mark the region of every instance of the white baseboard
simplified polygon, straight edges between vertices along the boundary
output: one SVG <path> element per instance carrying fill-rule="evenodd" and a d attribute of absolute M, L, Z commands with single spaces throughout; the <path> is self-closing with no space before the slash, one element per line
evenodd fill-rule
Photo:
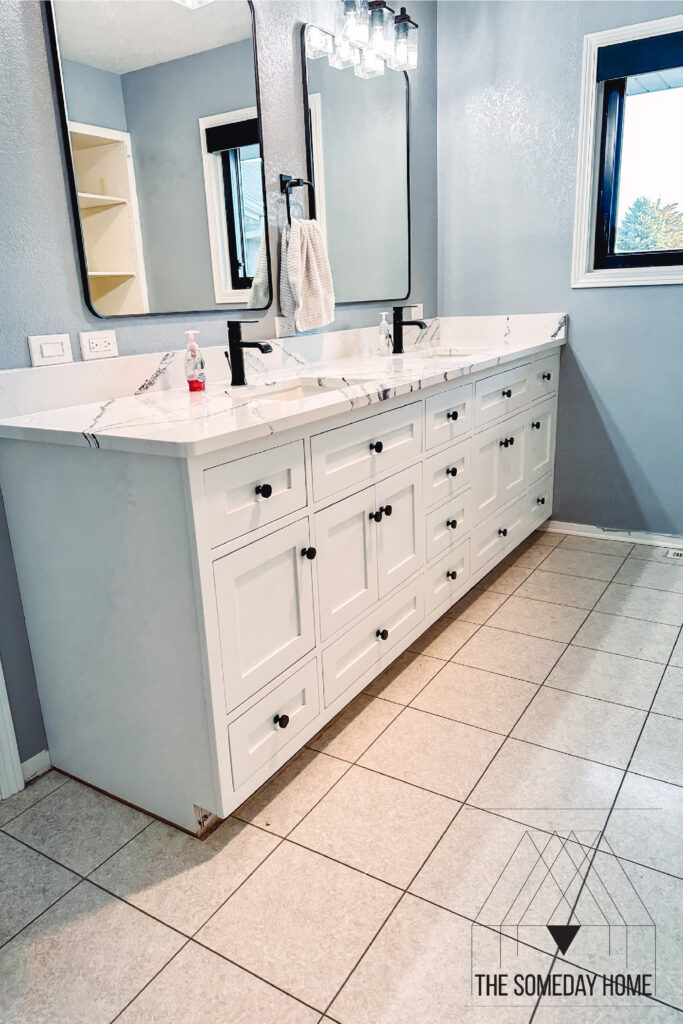
<path fill-rule="evenodd" d="M 539 527 L 539 531 L 556 532 L 572 535 L 626 541 L 664 547 L 683 547 L 683 536 L 654 533 L 642 531 L 624 531 L 593 526 L 587 524 L 571 523 L 554 520 L 548 520 Z"/>
<path fill-rule="evenodd" d="M 48 771 L 51 766 L 51 761 L 48 749 L 44 750 L 25 761 L 21 763 L 21 767 L 24 780 L 26 782 Z"/>

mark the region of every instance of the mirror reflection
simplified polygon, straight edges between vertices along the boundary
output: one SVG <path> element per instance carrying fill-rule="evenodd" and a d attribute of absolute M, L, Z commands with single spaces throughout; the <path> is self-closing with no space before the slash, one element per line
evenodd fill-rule
<path fill-rule="evenodd" d="M 104 316 L 212 310 L 218 308 L 266 308 L 271 298 L 252 11 L 246 0 L 217 0 L 197 8 L 177 0 L 56 0 L 53 7 L 64 96 L 66 127 L 72 158 L 76 211 L 81 227 L 86 295 L 94 312 Z"/>

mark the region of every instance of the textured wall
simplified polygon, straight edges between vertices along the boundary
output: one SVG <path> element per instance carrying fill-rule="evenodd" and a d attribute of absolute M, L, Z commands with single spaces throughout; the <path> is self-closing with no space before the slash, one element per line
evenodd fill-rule
<path fill-rule="evenodd" d="M 69 120 L 126 132 L 127 127 L 121 76 L 115 73 L 70 60 L 62 60 L 62 70 Z"/>
<path fill-rule="evenodd" d="M 683 2 L 514 2 L 446 3 L 439 4 L 438 67 L 439 205 L 439 314 L 450 315 L 541 312 L 558 309 L 570 313 L 570 345 L 564 352 L 560 397 L 555 518 L 615 528 L 683 534 L 683 480 L 681 444 L 683 377 L 681 353 L 682 286 L 571 290 L 570 281 L 583 34 L 683 13 Z"/>

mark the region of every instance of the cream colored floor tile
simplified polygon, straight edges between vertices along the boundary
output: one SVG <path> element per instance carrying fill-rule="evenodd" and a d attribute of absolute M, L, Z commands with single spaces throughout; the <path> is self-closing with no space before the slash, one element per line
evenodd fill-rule
<path fill-rule="evenodd" d="M 443 666 L 442 660 L 416 653 L 412 651 L 406 651 L 387 667 L 366 689 L 366 693 L 405 705 L 409 703 L 412 699 Z"/>
<path fill-rule="evenodd" d="M 120 1024 L 318 1024 L 320 1017 L 318 1012 L 309 1008 L 205 948 L 190 942 L 163 970 L 120 1016 Z"/>
<path fill-rule="evenodd" d="M 628 559 L 615 577 L 615 582 L 658 590 L 674 592 L 679 594 L 683 593 L 683 565 L 677 563 L 673 564 L 663 564 L 657 561 L 651 561 L 632 559 Z"/>
<path fill-rule="evenodd" d="M 172 957 L 185 941 L 182 936 L 83 880 L 0 951 L 0 1020 L 5 1024 L 108 1024 Z"/>
<path fill-rule="evenodd" d="M 648 588 L 611 583 L 596 606 L 597 611 L 619 615 L 648 621 L 665 623 L 677 626 L 683 625 L 683 595 L 664 591 L 654 591 Z"/>
<path fill-rule="evenodd" d="M 534 684 L 451 662 L 428 685 L 415 699 L 411 706 L 421 710 L 501 733 L 507 733 L 539 688 Z"/>
<path fill-rule="evenodd" d="M 542 543 L 526 541 L 521 544 L 508 555 L 503 560 L 502 564 L 509 566 L 515 566 L 524 568 L 537 569 L 554 548 Z"/>
<path fill-rule="evenodd" d="M 662 675 L 663 665 L 621 655 L 570 645 L 566 650 L 546 680 L 546 686 L 648 710 Z"/>
<path fill-rule="evenodd" d="M 633 1005 L 633 999 L 612 999 L 612 1005 L 599 1005 L 597 995 L 592 1001 L 589 999 L 581 1002 L 581 1024 L 680 1024 L 681 1012 L 653 1001 L 649 1005 L 639 1004 Z M 576 1024 L 577 1014 L 577 997 L 571 996 L 564 999 L 556 997 L 551 1001 L 541 1000 L 538 1011 L 534 1017 L 534 1024 Z"/>
<path fill-rule="evenodd" d="M 407 886 L 460 807 L 456 802 L 355 765 L 292 833 L 291 839 L 319 852 L 397 886 Z"/>
<path fill-rule="evenodd" d="M 637 559 L 649 561 L 661 562 L 667 565 L 678 564 L 667 557 L 667 553 L 668 547 L 635 543 L 632 551 L 629 556 L 629 560 L 633 559 Z"/>
<path fill-rule="evenodd" d="M 455 620 L 448 616 L 443 616 L 423 633 L 411 646 L 410 650 L 447 661 L 451 658 L 476 631 L 478 626 L 471 622 Z"/>
<path fill-rule="evenodd" d="M 562 605 L 533 600 L 513 595 L 505 603 L 490 619 L 488 624 L 492 627 L 509 630 L 545 639 L 568 643 L 588 614 L 585 610 Z"/>
<path fill-rule="evenodd" d="M 653 708 L 656 713 L 683 719 L 683 669 L 669 666 L 665 671 Z"/>
<path fill-rule="evenodd" d="M 71 779 L 67 784 L 52 793 L 4 826 L 6 831 L 69 868 L 83 875 L 87 875 L 153 820 L 144 814 Z"/>
<path fill-rule="evenodd" d="M 500 564 L 485 576 L 474 589 L 490 591 L 510 596 L 531 574 L 533 570 L 519 566 L 507 566 Z"/>
<path fill-rule="evenodd" d="M 453 660 L 458 663 L 535 683 L 542 683 L 553 666 L 565 649 L 565 645 L 558 642 L 539 638 L 504 630 L 483 626 L 473 638 L 458 652 Z"/>
<path fill-rule="evenodd" d="M 570 575 L 605 581 L 611 581 L 623 563 L 623 557 L 610 554 L 603 554 L 567 548 L 562 544 L 553 550 L 543 564 L 544 570 Z"/>
<path fill-rule="evenodd" d="M 659 623 L 646 622 L 634 619 L 592 611 L 573 641 L 575 645 L 660 663 L 666 663 L 672 650 L 678 631 L 676 627 Z"/>
<path fill-rule="evenodd" d="M 71 888 L 79 881 L 77 876 L 6 835 L 0 833 L 0 946 Z"/>
<path fill-rule="evenodd" d="M 394 703 L 380 699 L 373 698 L 366 694 L 359 694 L 319 733 L 309 742 L 309 747 L 350 762 L 356 761 L 367 748 L 401 711 L 401 707 Z"/>
<path fill-rule="evenodd" d="M 617 767 L 626 767 L 646 716 L 644 711 L 567 692 L 543 687 L 515 727 L 512 734 L 516 738 Z"/>
<path fill-rule="evenodd" d="M 370 748 L 360 761 L 361 765 L 443 795 L 459 800 L 464 799 L 502 743 L 502 736 L 416 710 L 409 707 Z"/>
<path fill-rule="evenodd" d="M 505 744 L 473 792 L 469 803 L 480 808 L 491 810 L 539 829 L 564 831 L 602 828 L 623 775 L 623 771 L 516 740 L 510 738 Z"/>
<path fill-rule="evenodd" d="M 683 667 L 683 633 L 681 633 L 672 652 L 670 660 L 670 664 L 677 667 Z"/>
<path fill-rule="evenodd" d="M 540 569 L 530 576 L 517 590 L 515 596 L 584 609 L 591 610 L 602 595 L 607 585 L 602 581 L 591 580 L 580 577 L 575 577 L 564 574 L 550 572 Z"/>
<path fill-rule="evenodd" d="M 647 721 L 630 765 L 630 771 L 683 787 L 683 720 L 655 714 L 649 714 Z"/>
<path fill-rule="evenodd" d="M 560 544 L 564 540 L 567 535 L 562 533 L 546 530 L 537 530 L 532 535 L 533 539 L 540 544 L 543 544 L 553 548 Z"/>
<path fill-rule="evenodd" d="M 587 537 L 567 535 L 561 544 L 562 548 L 601 554 L 615 555 L 623 558 L 630 554 L 634 547 L 633 542 L 622 541 L 599 537 Z"/>
<path fill-rule="evenodd" d="M 683 788 L 628 772 L 621 788 L 615 805 L 606 828 L 602 848 L 620 857 L 642 863 L 649 867 L 683 877 Z"/>
<path fill-rule="evenodd" d="M 198 934 L 198 940 L 307 1003 L 324 1010 L 401 895 L 398 890 L 338 863 L 285 841 Z"/>
<path fill-rule="evenodd" d="M 474 623 L 481 625 L 507 600 L 507 596 L 490 590 L 480 591 L 475 588 L 469 592 L 447 611 L 447 615 L 455 619 Z"/>
<path fill-rule="evenodd" d="M 281 836 L 286 836 L 348 769 L 348 762 L 308 749 L 304 749 L 250 798 L 234 813 L 233 817 L 246 821 Z"/>
<path fill-rule="evenodd" d="M 64 785 L 69 781 L 67 777 L 56 771 L 51 770 L 28 784 L 25 789 L 4 800 L 0 800 L 0 827 L 52 792 Z"/>
<path fill-rule="evenodd" d="M 248 824 L 228 819 L 203 842 L 157 820 L 109 860 L 90 877 L 98 884 L 167 924 L 189 935 L 193 934 L 278 844 L 278 838 Z"/>
<path fill-rule="evenodd" d="M 472 925 L 467 920 L 407 894 L 402 900 L 330 1008 L 330 1017 L 341 1024 L 481 1024 L 528 1024 L 533 1007 L 532 999 L 520 1007 L 521 1000 L 477 998 L 473 995 L 474 972 L 547 973 L 551 963 L 551 957 L 500 937 L 491 930 Z"/>

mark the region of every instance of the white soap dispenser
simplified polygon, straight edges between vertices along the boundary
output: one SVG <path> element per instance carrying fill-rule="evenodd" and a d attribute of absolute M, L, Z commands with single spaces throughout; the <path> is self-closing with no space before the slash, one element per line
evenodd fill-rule
<path fill-rule="evenodd" d="M 388 312 L 381 313 L 382 319 L 379 326 L 378 351 L 380 355 L 391 355 L 393 351 L 393 340 L 390 326 L 387 320 Z"/>

